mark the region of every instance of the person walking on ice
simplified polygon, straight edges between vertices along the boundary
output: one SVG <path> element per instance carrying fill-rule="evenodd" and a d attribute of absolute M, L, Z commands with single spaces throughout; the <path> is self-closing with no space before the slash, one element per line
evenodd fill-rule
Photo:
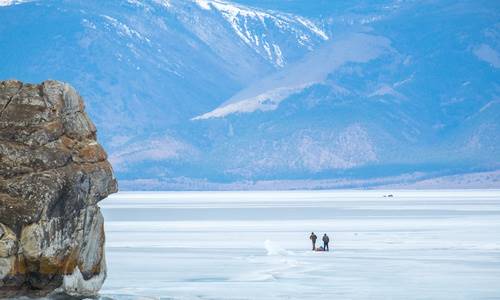
<path fill-rule="evenodd" d="M 329 245 L 328 247 L 329 242 L 329 238 L 326 233 L 325 233 L 322 239 L 324 244 L 323 249 L 324 247 L 324 251 L 329 251 Z"/>
<path fill-rule="evenodd" d="M 314 233 L 313 231 L 310 236 L 311 237 L 309 237 L 312 242 L 312 250 L 315 250 L 316 249 L 315 245 L 317 238 L 317 237 Z"/>

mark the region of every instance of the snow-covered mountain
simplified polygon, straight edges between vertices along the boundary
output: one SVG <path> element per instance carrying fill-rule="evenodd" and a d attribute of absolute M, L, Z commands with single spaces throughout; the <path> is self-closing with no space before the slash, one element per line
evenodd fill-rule
<path fill-rule="evenodd" d="M 0 6 L 8 6 L 24 3 L 29 1 L 31 0 L 0 0 Z"/>
<path fill-rule="evenodd" d="M 186 0 L 75 1 L 63 0 L 15 1 L 0 1 L 0 77 L 37 82 L 50 78 L 68 81 L 80 91 L 99 130 L 99 137 L 108 150 L 118 176 L 127 188 L 215 188 L 219 182 L 237 187 L 239 182 L 283 182 L 310 180 L 343 180 L 361 185 L 376 185 L 380 178 L 413 178 L 417 180 L 439 176 L 494 170 L 500 168 L 500 6 L 493 1 L 361 1 L 350 3 L 342 1 Z"/>

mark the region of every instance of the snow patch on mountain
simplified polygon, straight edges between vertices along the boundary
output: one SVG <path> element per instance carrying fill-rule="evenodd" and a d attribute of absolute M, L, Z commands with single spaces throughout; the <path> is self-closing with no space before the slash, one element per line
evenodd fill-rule
<path fill-rule="evenodd" d="M 195 1 L 202 9 L 209 10 L 211 9 L 211 7 L 208 1 L 204 0 L 195 0 Z"/>
<path fill-rule="evenodd" d="M 167 8 L 173 7 L 172 6 L 171 0 L 153 0 L 154 3 L 158 4 Z M 131 1 L 136 2 L 140 2 L 140 0 L 128 0 Z"/>
<path fill-rule="evenodd" d="M 498 100 L 494 100 L 487 103 L 482 107 L 480 108 L 479 112 L 483 112 L 492 107 L 493 105 L 500 104 L 500 99 L 496 99 Z"/>
<path fill-rule="evenodd" d="M 402 86 L 411 82 L 414 78 L 414 74 L 413 74 L 407 78 L 404 79 L 400 81 L 394 83 L 393 86 L 395 88 L 400 87 L 398 86 Z M 470 85 L 470 82 L 469 83 Z"/>
<path fill-rule="evenodd" d="M 228 2 L 215 0 L 194 0 L 201 8 L 208 10 L 214 8 L 223 14 L 229 22 L 235 26 L 234 28 L 242 33 L 242 27 L 248 31 L 247 23 L 249 18 L 257 19 L 265 25 L 266 20 L 270 20 L 280 27 L 287 26 L 287 23 L 293 23 L 298 22 L 325 40 L 329 39 L 328 35 L 311 21 L 305 18 L 299 16 L 271 11 L 270 12 Z M 249 37 L 247 34 L 245 37 Z"/>
<path fill-rule="evenodd" d="M 285 58 L 279 45 L 275 43 L 271 33 L 273 28 L 280 32 L 291 32 L 295 37 L 299 44 L 311 49 L 312 38 L 317 38 L 324 41 L 330 40 L 328 35 L 310 20 L 300 16 L 273 11 L 267 11 L 219 0 L 193 0 L 202 10 L 214 10 L 220 13 L 240 39 L 254 50 L 279 67 L 285 66 Z"/>
<path fill-rule="evenodd" d="M 149 43 L 151 42 L 150 39 L 142 35 L 137 31 L 131 28 L 127 25 L 122 22 L 121 22 L 114 18 L 106 15 L 101 15 L 107 22 L 109 24 L 114 28 L 116 29 L 118 34 L 123 37 L 136 38 L 140 40 L 145 41 Z"/>
<path fill-rule="evenodd" d="M 118 150 L 112 150 L 109 159 L 116 171 L 126 170 L 128 164 L 146 161 L 159 161 L 173 159 L 180 159 L 188 155 L 191 159 L 199 154 L 197 150 L 192 146 L 184 142 L 169 136 L 166 136 L 135 143 L 130 143 L 123 145 Z"/>
<path fill-rule="evenodd" d="M 488 63 L 492 66 L 496 68 L 500 68 L 500 56 L 498 52 L 494 49 L 488 45 L 484 44 L 481 44 L 473 49 L 473 52 L 479 59 L 484 61 Z"/>
<path fill-rule="evenodd" d="M 212 118 L 221 118 L 234 113 L 250 113 L 258 110 L 263 111 L 269 111 L 274 110 L 279 106 L 280 102 L 287 98 L 287 97 L 312 85 L 314 83 L 305 83 L 301 85 L 286 87 L 280 87 L 258 95 L 257 96 L 223 106 L 205 114 L 192 118 L 192 120 L 202 120 Z"/>
<path fill-rule="evenodd" d="M 288 67 L 267 78 L 259 81 L 235 95 L 224 104 L 212 111 L 193 118 L 191 120 L 200 120 L 214 118 L 221 118 L 234 113 L 249 113 L 257 111 L 264 111 L 275 110 L 284 99 L 314 84 L 323 82 L 327 76 L 341 66 L 348 63 L 365 63 L 380 56 L 391 49 L 389 40 L 383 37 L 360 33 L 356 33 L 338 39 L 309 55 L 306 59 Z M 379 93 L 391 93 L 388 89 L 379 91 Z"/>
<path fill-rule="evenodd" d="M 0 7 L 3 6 L 8 6 L 20 4 L 33 1 L 34 0 L 0 0 Z"/>
<path fill-rule="evenodd" d="M 393 96 L 391 97 L 402 99 L 406 97 L 400 93 L 394 89 L 394 88 L 389 85 L 381 85 L 380 87 L 370 94 L 367 96 L 370 98 L 376 97 Z"/>
<path fill-rule="evenodd" d="M 298 16 L 296 16 L 296 20 L 303 25 L 308 28 L 319 36 L 323 39 L 325 40 L 329 40 L 329 38 L 327 34 L 322 30 L 317 27 L 313 22 L 305 18 Z"/>

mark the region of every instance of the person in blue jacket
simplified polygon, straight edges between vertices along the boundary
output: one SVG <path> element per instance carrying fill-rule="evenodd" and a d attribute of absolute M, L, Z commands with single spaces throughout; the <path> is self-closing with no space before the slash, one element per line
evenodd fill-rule
<path fill-rule="evenodd" d="M 325 233 L 322 239 L 323 243 L 324 243 L 323 247 L 325 251 L 329 251 L 329 247 L 328 245 L 330 240 L 329 239 L 329 238 L 326 233 Z"/>

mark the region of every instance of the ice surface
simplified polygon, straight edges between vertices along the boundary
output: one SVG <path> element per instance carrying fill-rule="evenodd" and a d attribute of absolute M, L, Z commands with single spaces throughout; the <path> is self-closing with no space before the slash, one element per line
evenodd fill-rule
<path fill-rule="evenodd" d="M 269 240 L 266 240 L 264 244 L 265 248 L 267 251 L 267 255 L 274 255 L 283 256 L 292 255 L 293 253 L 289 251 L 286 250 L 277 244 Z"/>
<path fill-rule="evenodd" d="M 500 299 L 500 191 L 380 191 L 225 192 L 119 193 L 102 202 L 102 210 L 106 220 L 108 277 L 101 292 L 103 298 L 124 299 L 392 299 Z M 312 252 L 308 237 L 312 230 L 320 237 L 325 231 L 331 238 L 331 252 Z M 382 197 L 391 193 L 395 197 Z"/>

